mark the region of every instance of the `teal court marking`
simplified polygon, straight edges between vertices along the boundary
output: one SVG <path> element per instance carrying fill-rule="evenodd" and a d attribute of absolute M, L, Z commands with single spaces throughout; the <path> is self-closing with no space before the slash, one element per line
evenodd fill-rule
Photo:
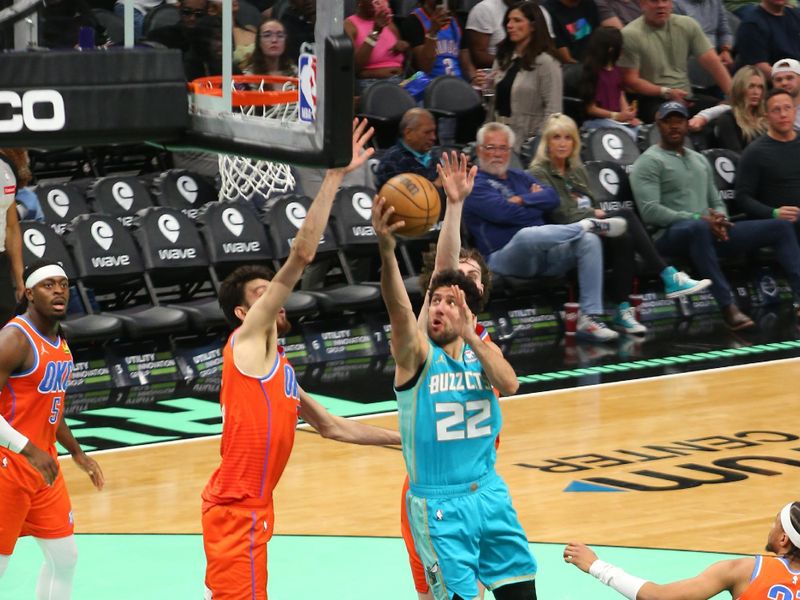
<path fill-rule="evenodd" d="M 415 597 L 404 544 L 400 538 L 276 536 L 269 545 L 269 595 L 272 600 L 298 599 L 367 600 L 408 600 Z M 73 593 L 75 600 L 197 600 L 203 597 L 204 554 L 200 535 L 102 535 L 84 534 L 77 536 L 79 558 Z M 695 575 L 713 562 L 736 556 L 709 553 L 668 550 L 621 548 L 595 546 L 601 557 L 641 577 L 662 583 Z M 537 590 L 539 597 L 551 600 L 619 600 L 621 596 L 562 560 L 563 544 L 534 544 L 530 546 L 539 563 Z M 33 597 L 42 556 L 32 538 L 23 538 L 18 543 L 7 570 L 0 583 L 0 600 L 26 600 Z M 719 594 L 716 599 L 730 598 L 728 594 Z"/>

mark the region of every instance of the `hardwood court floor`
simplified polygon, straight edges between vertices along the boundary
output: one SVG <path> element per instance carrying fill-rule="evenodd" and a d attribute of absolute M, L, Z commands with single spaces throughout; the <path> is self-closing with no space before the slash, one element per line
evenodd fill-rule
<path fill-rule="evenodd" d="M 800 496 L 800 416 L 796 408 L 800 358 L 767 363 L 517 397 L 502 402 L 504 422 L 497 467 L 510 486 L 515 505 L 530 540 L 540 542 L 580 540 L 596 544 L 745 553 L 761 552 L 772 520 L 781 505 Z M 276 497 L 276 534 L 397 537 L 400 491 L 404 476 L 401 454 L 397 448 L 361 447 L 328 441 L 301 429 Z M 64 464 L 79 533 L 196 533 L 200 532 L 199 493 L 218 461 L 218 437 L 201 440 L 95 454 L 106 474 L 107 488 L 98 494 L 68 459 Z M 365 418 L 368 423 L 396 429 L 396 415 Z M 683 488 L 668 491 L 642 491 L 629 488 L 637 486 Z"/>

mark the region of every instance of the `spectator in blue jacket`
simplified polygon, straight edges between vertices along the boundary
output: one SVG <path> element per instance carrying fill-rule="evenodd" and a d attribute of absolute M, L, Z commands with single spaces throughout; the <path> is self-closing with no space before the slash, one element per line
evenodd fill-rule
<path fill-rule="evenodd" d="M 437 174 L 436 163 L 431 151 L 436 141 L 437 131 L 435 119 L 429 111 L 421 108 L 412 108 L 405 112 L 399 124 L 400 140 L 381 156 L 381 160 L 375 172 L 375 185 L 378 190 L 390 179 L 396 175 L 403 173 L 415 173 L 433 182 L 437 189 L 441 190 L 441 183 Z"/>
<path fill-rule="evenodd" d="M 626 231 L 626 221 L 620 218 L 600 219 L 588 218 L 572 224 L 558 225 L 546 224 L 544 214 L 560 206 L 559 196 L 553 188 L 540 184 L 534 177 L 523 171 L 509 168 L 511 152 L 515 139 L 512 130 L 506 125 L 494 122 L 482 126 L 477 135 L 478 171 L 473 191 L 464 204 L 464 220 L 473 242 L 485 257 L 491 270 L 502 275 L 530 278 L 540 275 L 558 276 L 577 266 L 580 289 L 581 314 L 578 321 L 577 335 L 592 341 L 611 341 L 618 338 L 618 333 L 606 327 L 597 317 L 602 314 L 603 258 L 599 235 L 618 236 Z"/>

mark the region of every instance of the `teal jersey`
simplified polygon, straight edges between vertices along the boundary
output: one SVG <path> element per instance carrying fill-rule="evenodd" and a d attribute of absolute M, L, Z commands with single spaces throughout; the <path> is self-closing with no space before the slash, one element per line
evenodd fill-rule
<path fill-rule="evenodd" d="M 395 389 L 397 399 L 403 452 L 411 486 L 442 487 L 469 484 L 494 471 L 496 458 L 495 441 L 501 429 L 502 419 L 498 400 L 477 356 L 468 344 L 464 344 L 460 359 L 454 360 L 436 344 L 428 340 L 428 354 L 416 381 L 406 389 Z"/>

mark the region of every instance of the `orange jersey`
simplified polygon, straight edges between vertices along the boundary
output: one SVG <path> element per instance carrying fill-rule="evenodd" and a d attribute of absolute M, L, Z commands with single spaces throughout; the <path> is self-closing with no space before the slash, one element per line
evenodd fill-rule
<path fill-rule="evenodd" d="M 786 559 L 781 557 L 756 556 L 754 568 L 750 584 L 738 600 L 793 600 L 800 597 L 800 572 L 792 571 Z"/>
<path fill-rule="evenodd" d="M 9 321 L 4 328 L 17 328 L 25 334 L 35 355 L 31 369 L 11 374 L 0 392 L 0 413 L 12 427 L 27 437 L 29 441 L 55 458 L 57 454 L 55 446 L 57 428 L 63 416 L 65 394 L 73 368 L 73 359 L 66 341 L 59 337 L 54 341 L 41 334 L 24 316 L 17 316 Z M 0 448 L 0 454 L 3 458 L 18 459 L 18 455 L 4 448 Z M 20 463 L 32 470 L 25 458 Z"/>
<path fill-rule="evenodd" d="M 275 361 L 267 376 L 260 378 L 245 375 L 235 366 L 233 354 L 235 330 L 223 348 L 223 366 L 220 399 L 223 417 L 223 430 L 220 450 L 222 462 L 212 475 L 202 494 L 205 509 L 211 505 L 232 504 L 242 507 L 260 508 L 272 505 L 272 493 L 280 478 L 292 450 L 299 410 L 298 384 L 293 368 L 285 356 L 283 348 L 279 346 Z"/>

